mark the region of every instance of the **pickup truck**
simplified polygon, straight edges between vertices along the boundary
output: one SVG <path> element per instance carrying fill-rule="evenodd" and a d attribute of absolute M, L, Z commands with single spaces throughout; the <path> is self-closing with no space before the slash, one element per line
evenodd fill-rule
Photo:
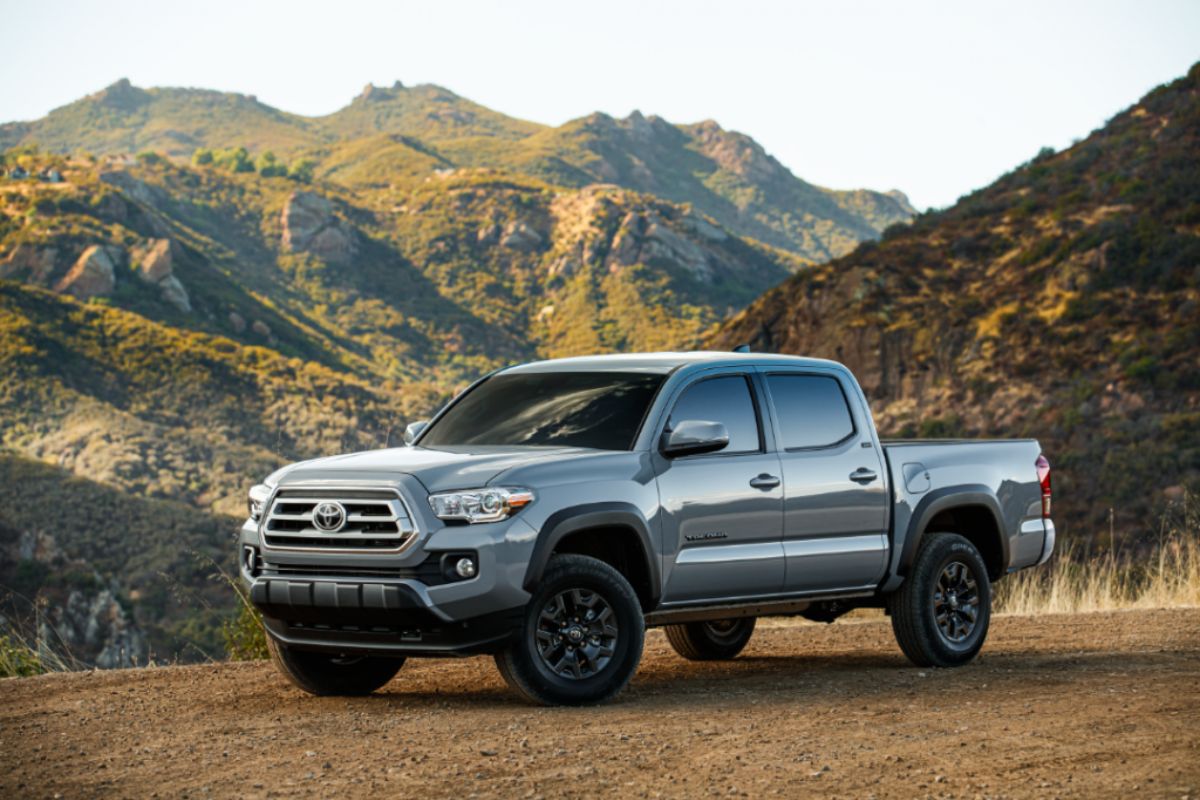
<path fill-rule="evenodd" d="M 239 533 L 239 570 L 246 594 L 262 614 L 273 661 L 296 686 L 315 695 L 370 693 L 391 681 L 408 657 L 491 654 L 508 685 L 530 701 L 546 704 L 593 704 L 620 693 L 638 668 L 646 627 L 663 626 L 670 646 L 687 659 L 732 659 L 747 645 L 759 617 L 793 615 L 828 622 L 859 606 L 885 609 L 902 652 L 917 666 L 951 667 L 967 663 L 981 650 L 988 630 L 993 583 L 1016 570 L 1046 563 L 1055 545 L 1049 466 L 1036 441 L 881 441 L 861 387 L 847 368 L 831 361 L 765 354 L 700 352 L 614 355 L 541 361 L 494 371 L 462 391 L 428 422 L 410 424 L 404 446 L 306 461 L 282 468 L 249 492 L 249 516 Z"/>

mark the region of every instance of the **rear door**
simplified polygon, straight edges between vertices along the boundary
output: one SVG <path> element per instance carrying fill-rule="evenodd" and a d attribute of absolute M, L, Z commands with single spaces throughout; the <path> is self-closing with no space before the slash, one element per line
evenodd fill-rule
<path fill-rule="evenodd" d="M 728 447 L 713 453 L 668 459 L 656 452 L 666 572 L 663 601 L 669 603 L 722 600 L 778 593 L 785 575 L 782 543 L 783 495 L 780 467 L 753 369 L 704 375 L 687 384 L 674 399 L 666 427 L 687 419 L 724 423 L 731 437 Z"/>
<path fill-rule="evenodd" d="M 874 585 L 882 576 L 887 550 L 888 496 L 885 487 L 883 459 L 856 393 L 837 371 L 762 368 L 762 374 L 777 437 L 777 445 L 784 481 L 784 547 L 786 566 L 784 585 L 786 592 L 812 592 L 856 589 Z"/>

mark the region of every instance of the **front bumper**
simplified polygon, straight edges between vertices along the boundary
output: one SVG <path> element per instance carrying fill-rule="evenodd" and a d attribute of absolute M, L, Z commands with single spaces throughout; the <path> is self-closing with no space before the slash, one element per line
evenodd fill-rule
<path fill-rule="evenodd" d="M 521 587 L 538 532 L 519 516 L 498 523 L 446 526 L 422 508 L 420 503 L 411 503 L 418 516 L 416 539 L 399 553 L 293 550 L 261 546 L 258 524 L 248 519 L 239 534 L 239 561 L 242 584 L 252 603 L 262 612 L 268 632 L 277 640 L 294 648 L 366 654 L 419 655 L 474 654 L 499 648 L 515 630 L 530 595 Z M 469 553 L 477 560 L 477 575 L 468 579 L 448 579 L 441 565 L 442 556 Z M 396 486 L 410 496 L 415 487 Z M 247 548 L 253 548 L 253 558 L 247 558 Z"/>

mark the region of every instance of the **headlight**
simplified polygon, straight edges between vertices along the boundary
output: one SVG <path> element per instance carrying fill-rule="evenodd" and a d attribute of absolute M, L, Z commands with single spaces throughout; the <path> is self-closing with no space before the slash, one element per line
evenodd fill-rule
<path fill-rule="evenodd" d="M 504 519 L 534 501 L 535 497 L 531 490 L 522 488 L 490 487 L 486 488 L 436 494 L 429 496 L 429 502 L 436 516 L 443 520 L 453 520 L 480 523 L 492 522 Z"/>
<path fill-rule="evenodd" d="M 248 510 L 250 518 L 255 521 L 260 520 L 264 511 L 265 505 L 271 494 L 271 488 L 265 485 L 261 484 L 253 486 L 249 491 L 248 502 Z"/>

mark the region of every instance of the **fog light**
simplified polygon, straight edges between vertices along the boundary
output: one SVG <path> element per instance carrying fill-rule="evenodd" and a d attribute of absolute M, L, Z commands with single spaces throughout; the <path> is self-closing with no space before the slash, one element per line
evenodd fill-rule
<path fill-rule="evenodd" d="M 455 571 L 457 575 L 463 578 L 471 578 L 476 575 L 477 569 L 474 560 L 468 557 L 463 557 L 458 560 L 455 565 Z"/>

